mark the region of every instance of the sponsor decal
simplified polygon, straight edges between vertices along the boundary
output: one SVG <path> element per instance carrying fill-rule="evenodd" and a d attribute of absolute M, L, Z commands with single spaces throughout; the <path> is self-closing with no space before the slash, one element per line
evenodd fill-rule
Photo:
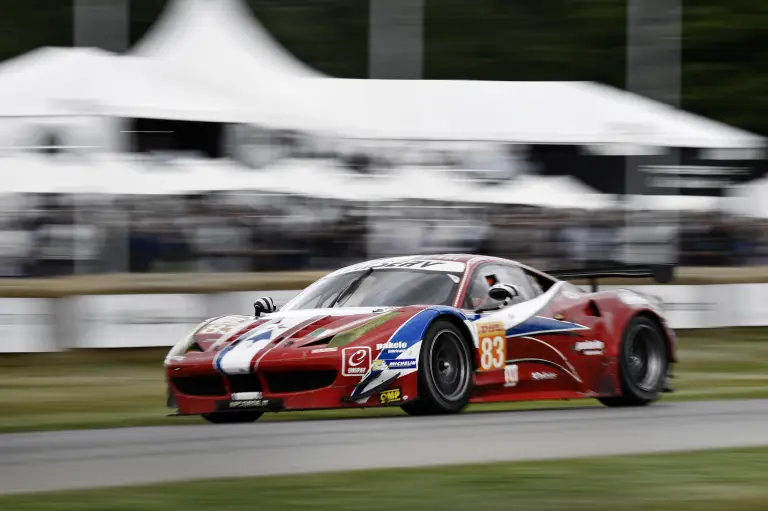
<path fill-rule="evenodd" d="M 263 395 L 261 392 L 243 392 L 239 393 L 232 393 L 232 400 L 234 401 L 251 400 L 255 400 L 262 399 Z"/>
<path fill-rule="evenodd" d="M 604 344 L 602 341 L 594 340 L 586 341 L 577 342 L 574 346 L 574 350 L 582 353 L 585 355 L 602 355 L 604 350 Z"/>
<path fill-rule="evenodd" d="M 408 347 L 408 343 L 400 341 L 402 342 L 389 342 L 376 344 L 376 350 L 388 350 L 392 352 L 404 352 Z"/>
<path fill-rule="evenodd" d="M 515 387 L 519 380 L 519 370 L 517 364 L 506 366 L 504 368 L 504 381 L 505 379 L 504 387 Z"/>
<path fill-rule="evenodd" d="M 416 359 L 396 359 L 387 361 L 378 359 L 371 364 L 371 371 L 383 371 L 389 369 L 410 369 L 415 368 L 419 365 Z"/>
<path fill-rule="evenodd" d="M 532 375 L 532 379 L 535 380 L 553 380 L 557 378 L 557 374 L 550 372 L 533 372 Z"/>
<path fill-rule="evenodd" d="M 254 399 L 250 400 L 245 400 L 231 401 L 227 403 L 227 408 L 232 409 L 245 409 L 260 408 L 264 408 L 268 407 L 270 401 L 266 399 Z"/>
<path fill-rule="evenodd" d="M 444 264 L 439 261 L 433 261 L 413 260 L 415 261 L 394 262 L 382 263 L 372 267 L 377 268 L 426 268 L 437 265 Z"/>
<path fill-rule="evenodd" d="M 343 348 L 342 353 L 342 376 L 357 376 L 362 378 L 369 370 L 371 363 L 371 347 L 352 347 L 350 348 Z"/>
<path fill-rule="evenodd" d="M 386 363 L 389 369 L 409 369 L 417 367 L 417 361 L 414 359 L 394 359 L 396 360 L 391 360 Z"/>
<path fill-rule="evenodd" d="M 330 347 L 328 348 L 323 348 L 315 349 L 311 350 L 311 353 L 322 353 L 333 352 L 338 351 L 338 347 Z"/>
<path fill-rule="evenodd" d="M 504 324 L 499 321 L 476 323 L 479 337 L 480 355 L 480 371 L 500 370 L 505 367 L 506 355 L 506 336 Z"/>
<path fill-rule="evenodd" d="M 400 387 L 395 389 L 391 389 L 380 392 L 379 395 L 381 404 L 387 404 L 399 402 L 402 400 L 401 391 Z"/>
<path fill-rule="evenodd" d="M 374 360 L 371 366 L 371 370 L 374 371 L 383 371 L 387 369 L 388 368 L 387 364 L 384 360 L 376 359 L 378 360 Z"/>

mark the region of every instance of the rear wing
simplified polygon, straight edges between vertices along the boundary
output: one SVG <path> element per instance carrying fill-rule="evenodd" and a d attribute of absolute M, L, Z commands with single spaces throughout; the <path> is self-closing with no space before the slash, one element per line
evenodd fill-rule
<path fill-rule="evenodd" d="M 593 292 L 597 291 L 598 287 L 598 280 L 608 278 L 653 278 L 656 283 L 668 283 L 672 281 L 674 277 L 674 265 L 627 265 L 623 266 L 590 269 L 558 270 L 548 272 L 548 274 L 560 280 L 589 280 Z"/>

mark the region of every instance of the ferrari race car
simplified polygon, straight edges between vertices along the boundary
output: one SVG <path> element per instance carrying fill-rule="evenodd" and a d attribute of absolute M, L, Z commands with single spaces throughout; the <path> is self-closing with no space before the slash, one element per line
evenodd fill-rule
<path fill-rule="evenodd" d="M 587 398 L 596 398 L 608 406 L 637 406 L 651 403 L 669 389 L 670 366 L 676 362 L 675 335 L 666 322 L 659 299 L 628 290 L 597 290 L 596 279 L 603 277 L 653 277 L 658 281 L 671 280 L 671 267 L 625 267 L 586 271 L 561 271 L 548 274 L 510 260 L 474 255 L 431 255 L 381 259 L 345 267 L 314 282 L 278 311 L 271 298 L 257 299 L 254 314 L 217 317 L 204 322 L 171 349 L 164 362 L 169 392 L 168 406 L 179 415 L 200 415 L 212 423 L 251 422 L 269 411 L 397 406 L 413 415 L 461 412 L 468 403 Z M 593 280 L 592 290 L 583 290 L 567 281 L 578 279 Z"/>

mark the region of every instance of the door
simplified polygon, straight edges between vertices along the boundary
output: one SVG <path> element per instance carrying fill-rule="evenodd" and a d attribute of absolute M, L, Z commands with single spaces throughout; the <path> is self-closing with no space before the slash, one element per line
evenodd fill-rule
<path fill-rule="evenodd" d="M 476 361 L 478 370 L 476 384 L 480 387 L 479 394 L 488 400 L 514 395 L 530 398 L 558 398 L 565 392 L 575 393 L 583 389 L 584 377 L 574 363 L 574 340 L 595 325 L 584 325 L 576 301 L 560 294 L 561 285 L 554 286 L 554 281 L 540 281 L 544 277 L 529 272 L 519 266 L 491 263 L 478 267 L 471 278 L 464 304 L 466 308 L 476 310 L 479 306 L 485 308 L 502 305 L 486 296 L 491 283 L 487 277 L 492 276 L 500 282 L 517 286 L 521 295 L 507 306 L 495 311 L 484 312 L 476 323 L 478 331 L 478 345 Z M 557 311 L 562 308 L 572 320 Z"/>

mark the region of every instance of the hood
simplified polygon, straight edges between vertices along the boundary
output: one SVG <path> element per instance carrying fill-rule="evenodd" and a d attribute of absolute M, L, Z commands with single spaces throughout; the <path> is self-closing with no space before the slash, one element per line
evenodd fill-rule
<path fill-rule="evenodd" d="M 258 317 L 237 315 L 217 317 L 207 321 L 197 327 L 194 332 L 172 349 L 168 357 L 175 357 L 195 353 L 218 353 L 235 344 L 249 343 L 254 354 L 271 343 L 279 343 L 284 347 L 300 348 L 305 347 L 342 347 L 360 340 L 365 334 L 386 324 L 391 324 L 391 328 L 394 329 L 418 312 L 424 309 L 428 306 L 411 306 L 407 307 L 365 307 L 300 310 L 284 312 L 277 312 Z"/>

